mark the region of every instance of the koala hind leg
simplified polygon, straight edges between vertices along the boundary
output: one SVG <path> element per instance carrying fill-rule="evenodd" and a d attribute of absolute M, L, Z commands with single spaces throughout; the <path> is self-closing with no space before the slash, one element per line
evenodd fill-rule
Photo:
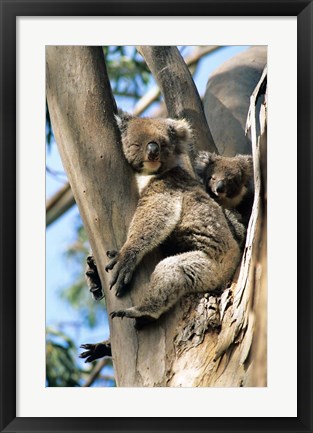
<path fill-rule="evenodd" d="M 150 285 L 148 292 L 141 305 L 136 306 L 123 310 L 115 311 L 111 313 L 111 317 L 120 317 L 154 319 L 158 319 L 161 315 L 167 311 L 184 295 L 190 293 L 211 291 L 219 287 L 226 282 L 230 276 L 228 271 L 225 278 L 225 266 L 221 263 L 209 258 L 208 255 L 201 251 L 192 251 L 169 257 L 161 261 L 156 267 L 151 276 Z"/>

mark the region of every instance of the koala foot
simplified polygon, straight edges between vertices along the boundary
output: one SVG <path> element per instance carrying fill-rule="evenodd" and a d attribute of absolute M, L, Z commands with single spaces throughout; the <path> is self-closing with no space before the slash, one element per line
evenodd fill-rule
<path fill-rule="evenodd" d="M 101 282 L 100 277 L 98 273 L 97 266 L 95 260 L 93 256 L 88 256 L 87 259 L 86 275 L 87 283 L 89 287 L 89 290 L 92 294 L 93 298 L 97 301 L 101 300 L 104 296 L 104 292 L 103 291 Z"/>
<path fill-rule="evenodd" d="M 87 349 L 86 351 L 81 353 L 78 357 L 84 359 L 86 358 L 85 363 L 89 363 L 95 360 L 106 356 L 111 357 L 112 355 L 111 348 L 111 344 L 109 340 L 103 342 L 94 344 L 83 344 L 79 347 L 83 349 Z"/>
<path fill-rule="evenodd" d="M 124 317 L 136 319 L 135 326 L 136 329 L 139 330 L 150 323 L 155 321 L 158 318 L 156 318 L 151 315 L 147 314 L 147 312 L 142 312 L 138 309 L 136 307 L 132 307 L 125 310 L 120 310 L 114 311 L 110 313 L 111 318 L 119 317 L 123 319 Z"/>

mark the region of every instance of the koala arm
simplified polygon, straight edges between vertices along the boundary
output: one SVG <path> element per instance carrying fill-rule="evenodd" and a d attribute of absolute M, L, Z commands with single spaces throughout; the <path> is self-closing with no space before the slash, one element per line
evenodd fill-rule
<path fill-rule="evenodd" d="M 127 289 L 135 269 L 145 255 L 161 244 L 172 232 L 180 219 L 182 207 L 182 196 L 178 194 L 175 196 L 168 193 L 160 193 L 143 196 L 140 200 L 129 229 L 127 239 L 120 251 L 118 255 L 111 260 L 106 267 L 106 271 L 114 269 L 110 284 L 110 289 L 115 285 L 116 296 L 121 296 Z"/>

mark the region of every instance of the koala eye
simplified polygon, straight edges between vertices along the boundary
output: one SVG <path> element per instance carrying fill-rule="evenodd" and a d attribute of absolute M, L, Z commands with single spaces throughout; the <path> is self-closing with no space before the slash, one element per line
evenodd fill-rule
<path fill-rule="evenodd" d="M 133 146 L 137 148 L 141 147 L 140 146 L 140 144 L 138 143 L 134 143 L 130 146 Z"/>

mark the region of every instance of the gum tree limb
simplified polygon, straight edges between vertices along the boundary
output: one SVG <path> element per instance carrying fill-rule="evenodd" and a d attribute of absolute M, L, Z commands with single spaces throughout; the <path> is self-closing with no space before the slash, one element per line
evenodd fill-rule
<path fill-rule="evenodd" d="M 148 66 L 160 88 L 162 94 L 166 105 L 169 117 L 178 118 L 184 118 L 189 121 L 193 129 L 196 146 L 198 150 L 207 150 L 218 153 L 210 130 L 206 120 L 201 100 L 189 70 L 177 48 L 172 46 L 138 46 L 137 49 L 144 58 Z"/>

